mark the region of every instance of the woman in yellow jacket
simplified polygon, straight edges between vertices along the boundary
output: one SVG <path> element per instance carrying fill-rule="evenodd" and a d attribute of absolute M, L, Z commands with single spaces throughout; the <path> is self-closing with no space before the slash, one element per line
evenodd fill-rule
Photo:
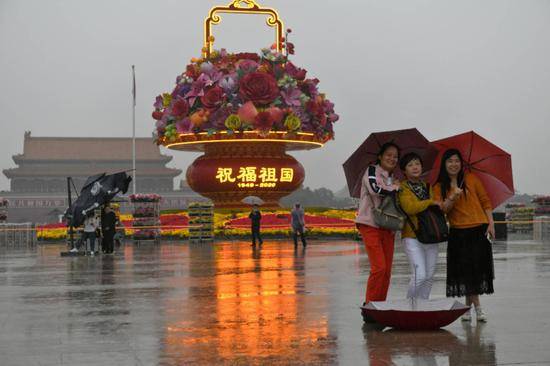
<path fill-rule="evenodd" d="M 411 278 L 407 294 L 407 298 L 413 298 L 428 299 L 431 291 L 438 254 L 438 244 L 424 244 L 419 242 L 413 229 L 408 219 L 402 231 L 402 240 L 404 248 L 408 258 L 411 270 Z M 421 157 L 415 153 L 407 153 L 400 161 L 400 167 L 406 177 L 406 181 L 402 182 L 400 186 L 399 199 L 401 207 L 409 217 L 415 227 L 418 227 L 418 221 L 416 215 L 425 210 L 432 205 L 442 206 L 441 202 L 433 200 L 433 193 L 426 183 L 420 179 L 423 169 Z"/>
<path fill-rule="evenodd" d="M 455 149 L 450 149 L 443 153 L 438 181 L 434 188 L 434 197 L 441 199 L 446 199 L 444 207 L 450 226 L 449 236 L 447 248 L 447 269 L 446 292 L 447 297 L 458 297 L 465 296 L 467 306 L 474 304 L 477 322 L 487 322 L 487 317 L 480 304 L 479 294 L 493 294 L 494 267 L 491 242 L 487 237 L 494 237 L 495 233 L 491 202 L 481 181 L 473 174 L 464 172 L 464 163 L 460 152 Z M 462 320 L 471 321 L 470 311 L 463 316 Z"/>

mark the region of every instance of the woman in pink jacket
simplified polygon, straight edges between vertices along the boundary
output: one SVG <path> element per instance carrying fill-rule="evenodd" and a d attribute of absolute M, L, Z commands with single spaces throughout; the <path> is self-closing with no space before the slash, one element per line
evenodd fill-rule
<path fill-rule="evenodd" d="M 395 232 L 376 226 L 372 213 L 373 205 L 378 206 L 385 195 L 392 194 L 399 189 L 399 183 L 392 173 L 397 166 L 400 152 L 398 146 L 393 143 L 386 143 L 381 147 L 376 164 L 369 166 L 362 180 L 359 206 L 355 223 L 362 237 L 371 267 L 367 285 L 364 305 L 371 301 L 382 301 L 386 300 L 390 282 L 394 248 L 394 240 Z M 368 322 L 373 321 L 362 310 L 363 319 Z"/>

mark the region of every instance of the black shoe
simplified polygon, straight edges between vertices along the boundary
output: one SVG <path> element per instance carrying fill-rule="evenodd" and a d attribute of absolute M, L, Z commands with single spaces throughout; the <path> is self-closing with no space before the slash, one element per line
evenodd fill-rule
<path fill-rule="evenodd" d="M 251 247 L 255 247 L 256 245 L 257 244 L 253 243 L 252 242 Z"/>

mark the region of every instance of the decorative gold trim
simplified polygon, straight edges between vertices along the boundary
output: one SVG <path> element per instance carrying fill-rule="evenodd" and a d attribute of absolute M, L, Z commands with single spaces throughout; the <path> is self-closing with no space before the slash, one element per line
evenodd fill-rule
<path fill-rule="evenodd" d="M 255 0 L 235 0 L 227 6 L 218 6 L 214 7 L 210 10 L 209 15 L 205 20 L 204 25 L 204 44 L 202 52 L 204 58 L 208 58 L 211 54 L 213 50 L 214 38 L 212 34 L 212 26 L 221 23 L 221 17 L 216 13 L 229 13 L 252 14 L 269 15 L 265 22 L 268 26 L 276 28 L 275 43 L 278 51 L 283 53 L 284 45 L 283 37 L 284 27 L 283 22 L 279 18 L 279 16 L 276 10 L 272 8 L 263 8 L 258 5 Z"/>

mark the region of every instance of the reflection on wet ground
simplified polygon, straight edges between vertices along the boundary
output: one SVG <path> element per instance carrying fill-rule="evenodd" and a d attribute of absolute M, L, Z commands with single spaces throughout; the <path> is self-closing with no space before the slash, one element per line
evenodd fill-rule
<path fill-rule="evenodd" d="M 409 332 L 385 330 L 363 324 L 359 311 L 368 269 L 368 260 L 361 245 L 351 241 L 312 242 L 308 248 L 295 250 L 289 242 L 266 242 L 261 249 L 253 249 L 245 242 L 218 243 L 213 246 L 181 243 L 165 243 L 159 246 L 124 246 L 115 256 L 64 258 L 58 256 L 64 245 L 46 245 L 30 250 L 0 249 L 0 365 L 180 365 L 184 364 L 287 365 L 333 365 L 443 365 L 550 364 L 550 349 L 547 338 L 550 331 L 550 245 L 526 240 L 495 243 L 496 295 L 481 298 L 489 316 L 489 324 L 456 322 L 438 332 Z M 396 251 L 390 298 L 398 299 L 405 296 L 408 279 L 408 265 L 399 242 Z M 444 296 L 444 250 L 442 246 L 433 293 L 435 298 Z"/>

